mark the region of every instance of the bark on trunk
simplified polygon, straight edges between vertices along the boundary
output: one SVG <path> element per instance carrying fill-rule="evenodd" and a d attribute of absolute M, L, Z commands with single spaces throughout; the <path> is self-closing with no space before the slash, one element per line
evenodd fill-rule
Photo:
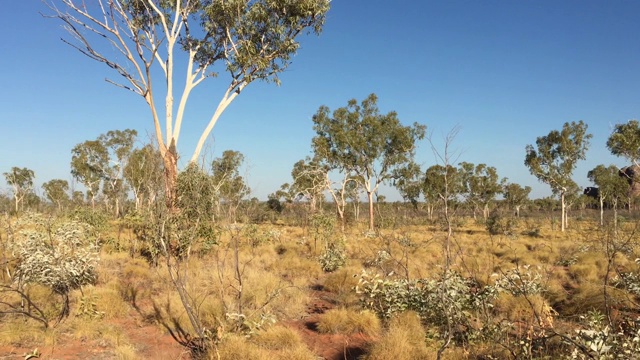
<path fill-rule="evenodd" d="M 566 217 L 566 216 L 565 195 L 563 191 L 561 194 L 561 231 L 563 232 L 565 231 Z"/>
<path fill-rule="evenodd" d="M 163 160 L 164 166 L 165 187 L 166 197 L 166 201 L 168 209 L 173 210 L 176 208 L 177 177 L 178 173 L 177 164 L 178 157 L 175 145 L 175 141 L 172 140 L 171 145 L 165 153 Z"/>
<path fill-rule="evenodd" d="M 369 192 L 367 193 L 369 204 L 369 230 L 372 231 L 374 230 L 374 211 L 373 196 L 373 192 Z"/>
<path fill-rule="evenodd" d="M 342 207 L 339 205 L 337 205 L 337 215 L 341 225 L 341 230 L 344 234 L 345 229 L 345 225 L 344 208 L 340 208 Z"/>
<path fill-rule="evenodd" d="M 603 202 L 603 198 L 604 197 L 600 196 L 600 225 L 603 226 L 604 226 L 604 222 L 603 219 L 604 215 Z"/>

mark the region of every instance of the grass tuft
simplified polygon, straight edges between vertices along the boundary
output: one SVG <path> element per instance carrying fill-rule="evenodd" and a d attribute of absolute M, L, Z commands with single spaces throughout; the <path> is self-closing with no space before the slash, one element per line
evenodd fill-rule
<path fill-rule="evenodd" d="M 333 309 L 329 310 L 321 316 L 317 326 L 319 332 L 324 333 L 340 333 L 349 334 L 362 333 L 371 336 L 379 335 L 381 328 L 381 324 L 379 319 L 373 312 L 367 311 L 363 311 L 359 312 L 354 310 L 341 308 L 339 309 Z"/>

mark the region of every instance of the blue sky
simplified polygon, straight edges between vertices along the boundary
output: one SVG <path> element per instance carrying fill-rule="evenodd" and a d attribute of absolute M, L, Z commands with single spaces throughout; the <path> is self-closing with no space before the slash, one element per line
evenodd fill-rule
<path fill-rule="evenodd" d="M 532 198 L 550 195 L 548 186 L 537 181 L 524 165 L 525 146 L 568 121 L 585 120 L 593 137 L 586 161 L 579 163 L 573 178 L 582 186 L 590 186 L 585 173 L 599 164 L 624 166 L 624 160 L 611 156 L 605 144 L 614 124 L 640 117 L 640 33 L 636 27 L 640 1 L 430 1 L 334 0 L 322 35 L 302 38 L 302 46 L 288 70 L 281 75 L 282 85 L 253 83 L 231 104 L 214 129 L 206 151 L 209 158 L 220 156 L 227 148 L 244 153 L 247 163 L 246 175 L 255 196 L 262 199 L 290 180 L 292 164 L 310 154 L 310 142 L 313 134 L 311 118 L 322 104 L 334 109 L 345 105 L 351 99 L 361 100 L 371 93 L 377 94 L 380 112 L 396 111 L 403 124 L 425 123 L 439 147 L 445 134 L 458 124 L 461 128 L 451 147 L 459 153 L 458 160 L 495 166 L 502 177 L 533 188 Z M 65 35 L 60 23 L 38 14 L 48 10 L 37 0 L 6 2 L 4 11 L 9 15 L 0 23 L 2 55 L 0 59 L 0 118 L 3 135 L 0 144 L 0 172 L 4 173 L 14 166 L 34 169 L 38 185 L 55 178 L 70 180 L 71 149 L 77 144 L 113 129 L 137 129 L 143 141 L 153 129 L 149 110 L 141 97 L 104 82 L 105 77 L 117 78 L 106 66 L 92 61 L 58 40 Z M 228 78 L 222 76 L 195 90 L 187 112 L 179 147 L 183 160 L 189 160 L 201 132 L 227 86 Z M 427 141 L 420 143 L 417 159 L 425 170 L 436 161 Z M 384 189 L 387 198 L 399 199 L 395 189 Z M 10 191 L 2 179 L 0 191 Z"/>

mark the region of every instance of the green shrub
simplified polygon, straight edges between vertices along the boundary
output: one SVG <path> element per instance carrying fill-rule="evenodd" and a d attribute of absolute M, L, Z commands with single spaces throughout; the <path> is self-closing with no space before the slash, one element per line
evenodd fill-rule
<path fill-rule="evenodd" d="M 320 255 L 318 259 L 320 263 L 322 270 L 326 272 L 332 272 L 340 268 L 345 265 L 346 261 L 346 256 L 344 247 L 340 244 L 334 243 L 329 243 L 323 254 Z"/>

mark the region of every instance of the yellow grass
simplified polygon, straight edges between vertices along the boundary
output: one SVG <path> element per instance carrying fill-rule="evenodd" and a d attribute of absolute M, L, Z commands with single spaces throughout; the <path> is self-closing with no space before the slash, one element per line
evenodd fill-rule
<path fill-rule="evenodd" d="M 209 254 L 194 256 L 180 265 L 186 280 L 186 289 L 200 319 L 207 329 L 224 328 L 224 335 L 213 358 L 228 359 L 315 359 L 298 333 L 282 325 L 282 321 L 304 317 L 314 295 L 310 286 L 321 284 L 336 307 L 319 316 L 317 328 L 321 333 L 353 334 L 362 332 L 374 338 L 364 359 L 433 359 L 440 343 L 427 337 L 425 327 L 414 312 L 398 314 L 384 325 L 375 314 L 362 310 L 354 288 L 363 269 L 394 278 L 429 278 L 442 272 L 445 236 L 438 225 L 415 225 L 394 229 L 381 229 L 377 237 L 365 237 L 365 228 L 348 229 L 345 237 L 347 265 L 330 274 L 322 273 L 306 227 L 259 225 L 259 231 L 278 230 L 280 238 L 253 246 L 239 248 L 239 263 L 236 268 L 234 250 L 228 233 Z M 466 218 L 463 227 L 456 229 L 452 241 L 453 254 L 451 268 L 483 285 L 492 284 L 497 273 L 532 264 L 542 275 L 543 293 L 526 297 L 500 294 L 491 313 L 497 318 L 519 324 L 532 324 L 540 321 L 552 323 L 559 315 L 576 319 L 591 309 L 605 311 L 603 283 L 607 265 L 601 234 L 594 224 L 575 221 L 565 234 L 551 230 L 548 220 L 522 219 L 515 236 L 489 235 L 483 225 Z M 135 307 L 140 306 L 139 322 L 154 321 L 171 325 L 174 321 L 193 335 L 193 329 L 164 262 L 154 267 L 138 256 L 132 258 L 128 252 L 102 252 L 97 284 L 71 292 L 71 317 L 54 331 L 44 331 L 38 323 L 4 316 L 0 320 L 0 344 L 33 344 L 56 343 L 62 331 L 77 339 L 102 339 L 113 348 L 118 359 L 136 359 L 136 350 L 127 342 L 126 331 L 108 325 L 108 321 L 137 314 Z M 48 315 L 54 315 L 59 307 L 58 299 L 47 288 L 30 285 L 29 292 L 35 302 L 42 305 Z M 275 319 L 277 325 L 257 324 L 251 333 L 234 334 L 229 314 L 242 313 L 250 323 L 257 323 L 263 318 Z M 619 252 L 610 271 L 639 271 L 635 258 L 640 254 L 635 243 L 632 252 Z M 637 301 L 624 290 L 608 287 L 606 304 L 637 309 Z M 464 350 L 497 354 L 495 347 L 479 344 L 475 350 L 450 347 L 443 356 L 450 359 L 465 358 Z M 95 300 L 99 318 L 77 316 L 82 298 Z M 522 235 L 530 228 L 540 228 L 541 238 Z M 386 260 L 373 263 L 381 251 L 390 254 Z"/>
<path fill-rule="evenodd" d="M 381 328 L 381 324 L 379 318 L 373 313 L 369 311 L 357 311 L 349 309 L 339 308 L 341 309 L 333 309 L 329 310 L 322 315 L 317 325 L 318 330 L 322 333 L 339 333 L 350 334 L 361 333 L 372 336 L 378 334 Z"/>
<path fill-rule="evenodd" d="M 389 359 L 400 360 L 415 360 L 436 358 L 436 350 L 426 347 L 426 333 L 416 313 L 410 312 L 406 312 L 398 315 L 391 320 L 387 329 L 378 341 L 374 342 L 368 350 L 368 354 L 364 358 L 364 360 L 385 360 Z"/>

